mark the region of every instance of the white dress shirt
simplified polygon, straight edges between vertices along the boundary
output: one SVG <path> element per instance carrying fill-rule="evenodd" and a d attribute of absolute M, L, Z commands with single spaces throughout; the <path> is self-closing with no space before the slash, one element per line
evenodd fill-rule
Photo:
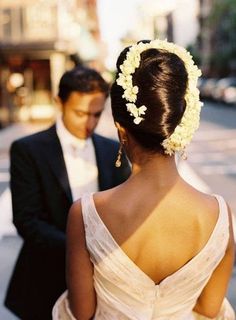
<path fill-rule="evenodd" d="M 92 192 L 98 191 L 98 172 L 94 147 L 93 143 L 91 138 L 86 139 L 80 139 L 71 134 L 65 127 L 61 117 L 58 117 L 56 124 L 56 129 L 62 148 L 66 167 L 68 175 L 69 182 L 71 189 L 73 201 L 74 201 L 81 197 L 83 193 Z"/>

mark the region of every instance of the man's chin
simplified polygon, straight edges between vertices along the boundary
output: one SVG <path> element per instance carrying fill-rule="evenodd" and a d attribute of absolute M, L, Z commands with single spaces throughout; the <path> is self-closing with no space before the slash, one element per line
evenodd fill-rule
<path fill-rule="evenodd" d="M 77 138 L 81 140 L 85 140 L 90 137 L 87 137 L 89 136 L 84 135 L 82 136 L 78 136 Z"/>
<path fill-rule="evenodd" d="M 83 140 L 87 139 L 92 136 L 93 132 L 94 131 L 87 131 L 83 132 L 76 132 L 72 133 L 73 135 L 79 139 Z"/>
<path fill-rule="evenodd" d="M 83 134 L 73 133 L 71 132 L 72 135 L 76 138 L 81 139 L 79 140 L 84 140 L 88 138 L 89 137 L 85 134 Z"/>

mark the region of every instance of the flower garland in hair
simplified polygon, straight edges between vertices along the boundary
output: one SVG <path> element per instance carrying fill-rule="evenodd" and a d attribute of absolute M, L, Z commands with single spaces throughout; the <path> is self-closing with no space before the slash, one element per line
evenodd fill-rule
<path fill-rule="evenodd" d="M 143 120 L 147 109 L 145 105 L 138 107 L 135 104 L 139 90 L 138 86 L 133 86 L 132 79 L 132 75 L 139 66 L 142 52 L 148 49 L 154 48 L 155 49 L 162 49 L 175 54 L 183 61 L 188 75 L 188 82 L 185 96 L 186 108 L 181 121 L 172 134 L 162 142 L 162 145 L 166 154 L 171 155 L 178 151 L 184 151 L 186 145 L 190 143 L 193 135 L 199 126 L 200 114 L 202 103 L 199 99 L 199 91 L 197 88 L 197 83 L 198 79 L 201 75 L 201 72 L 195 64 L 190 54 L 186 49 L 168 41 L 156 39 L 148 43 L 144 43 L 140 42 L 132 46 L 127 53 L 126 58 L 122 65 L 120 67 L 121 73 L 119 73 L 116 83 L 124 89 L 124 94 L 121 96 L 128 101 L 126 104 L 127 110 L 134 118 L 133 122 L 137 125 Z"/>

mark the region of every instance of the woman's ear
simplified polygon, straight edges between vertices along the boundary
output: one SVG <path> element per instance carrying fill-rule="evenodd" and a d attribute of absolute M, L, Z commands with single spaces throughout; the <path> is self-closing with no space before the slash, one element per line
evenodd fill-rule
<path fill-rule="evenodd" d="M 119 124 L 121 123 L 115 121 L 115 125 L 118 131 L 118 135 L 121 142 L 127 141 L 127 130 L 123 127 Z"/>

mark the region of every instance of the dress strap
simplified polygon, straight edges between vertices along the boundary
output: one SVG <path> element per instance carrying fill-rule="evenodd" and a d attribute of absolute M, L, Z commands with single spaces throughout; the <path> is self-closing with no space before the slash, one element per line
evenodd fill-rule
<path fill-rule="evenodd" d="M 228 227 L 229 223 L 228 210 L 227 204 L 225 200 L 222 196 L 216 194 L 212 195 L 217 199 L 219 206 L 219 214 L 220 214 L 219 218 L 222 222 L 224 224 Z"/>
<path fill-rule="evenodd" d="M 91 195 L 90 193 L 86 193 L 82 195 L 81 200 L 82 213 L 84 225 L 86 230 L 89 225 L 90 225 L 91 221 L 91 215 L 89 214 L 91 210 L 91 205 L 90 203 Z"/>

